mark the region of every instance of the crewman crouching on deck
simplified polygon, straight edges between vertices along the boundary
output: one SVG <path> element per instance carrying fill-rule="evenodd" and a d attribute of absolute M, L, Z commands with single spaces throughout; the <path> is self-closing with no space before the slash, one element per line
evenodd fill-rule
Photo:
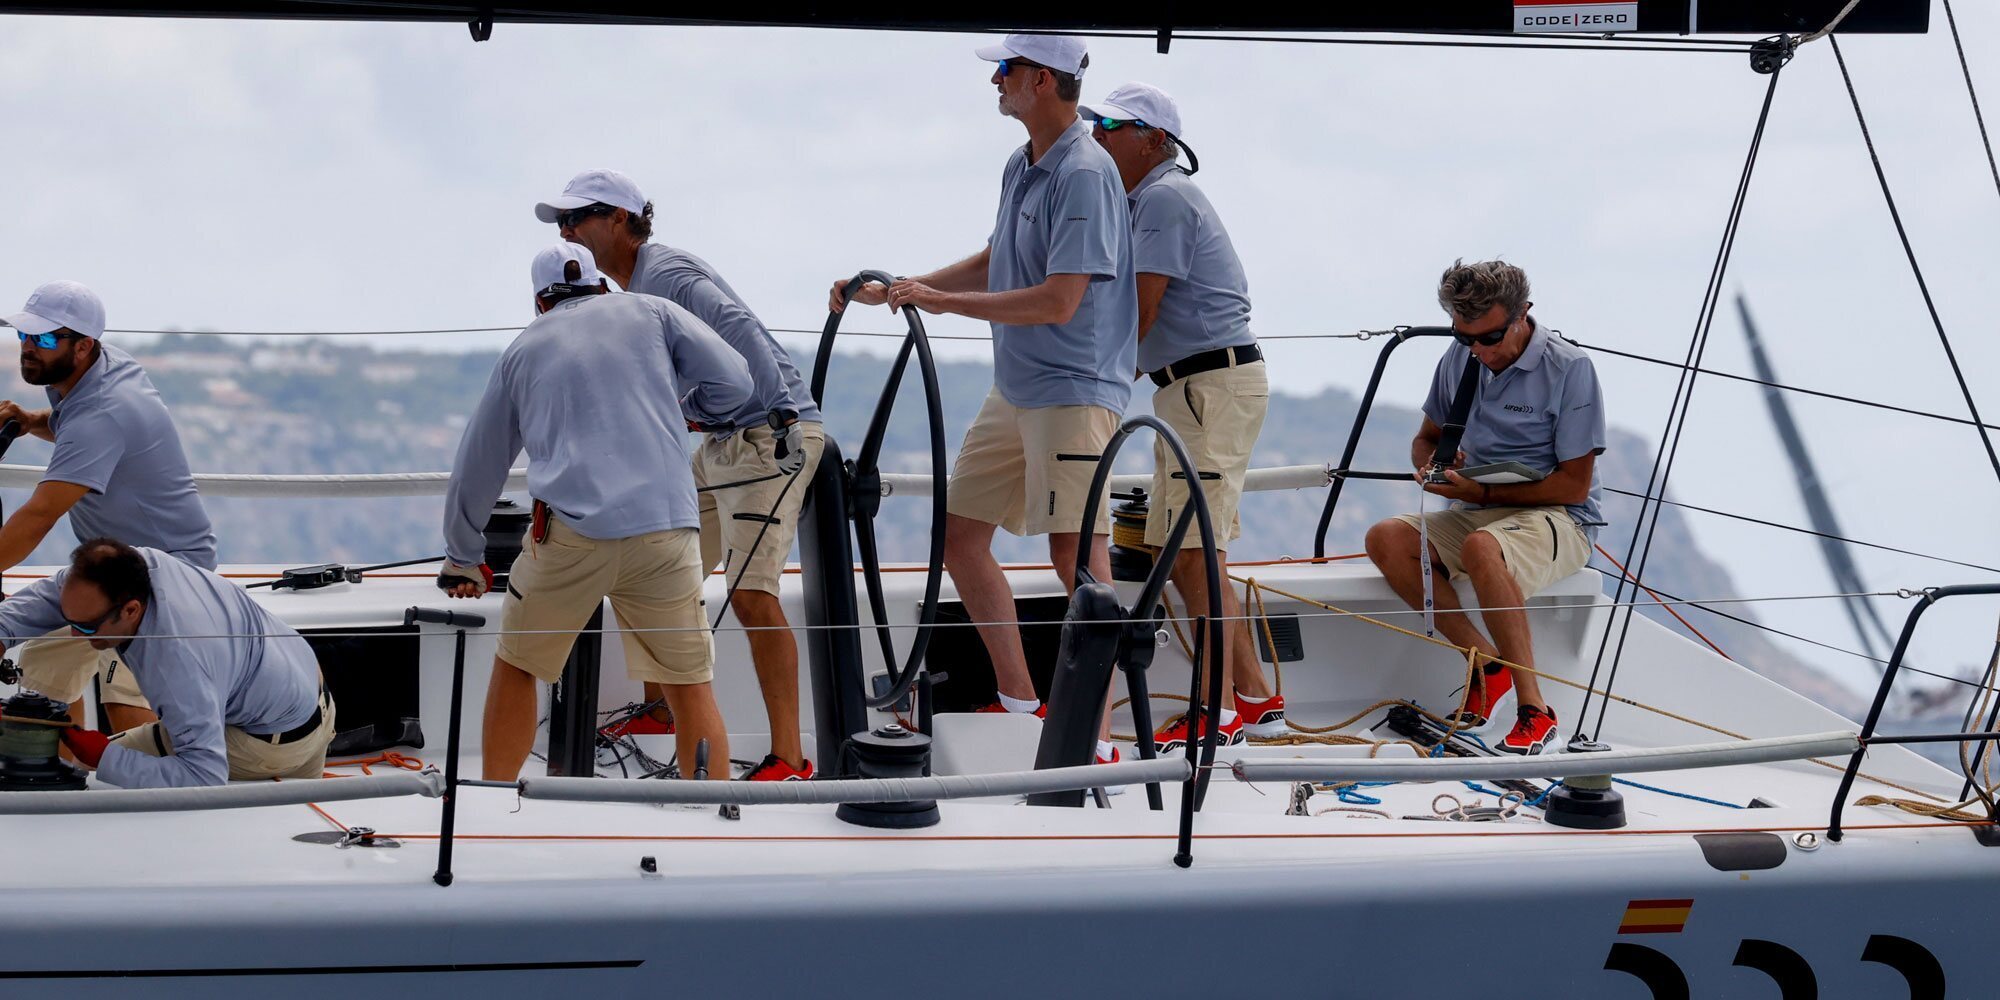
<path fill-rule="evenodd" d="M 1450 641 L 1483 655 L 1463 704 L 1450 718 L 1458 729 L 1485 727 L 1511 688 L 1517 695 L 1516 723 L 1495 748 L 1512 754 L 1538 754 L 1558 738 L 1556 716 L 1538 686 L 1525 599 L 1586 566 L 1601 519 L 1595 459 L 1606 446 L 1606 424 L 1598 379 L 1589 356 L 1539 325 L 1530 314 L 1529 283 L 1522 269 L 1497 260 L 1470 264 L 1455 262 L 1441 277 L 1437 299 L 1450 315 L 1456 344 L 1446 350 L 1437 368 L 1410 457 L 1425 491 L 1453 502 L 1446 509 L 1427 514 L 1431 564 L 1450 581 L 1470 578 L 1492 640 L 1470 622 L 1447 579 L 1432 587 L 1436 626 Z M 1413 608 L 1421 608 L 1424 595 L 1418 516 L 1410 513 L 1375 524 L 1366 537 L 1366 551 L 1391 586 Z M 1482 364 L 1466 416 L 1460 454 L 1443 463 L 1442 483 L 1426 482 L 1469 357 Z M 1537 481 L 1490 483 L 1467 478 L 1455 470 L 1515 462 L 1542 476 Z M 1495 658 L 1525 669 L 1503 669 Z"/>
<path fill-rule="evenodd" d="M 541 252 L 530 267 L 537 318 L 505 349 L 462 439 L 448 489 L 444 529 L 448 556 L 438 582 L 454 597 L 478 597 L 492 587 L 492 572 L 481 561 L 484 525 L 515 457 L 527 449 L 529 487 L 536 499 L 531 543 L 512 569 L 484 720 L 484 778 L 515 780 L 533 744 L 537 717 L 536 681 L 558 681 L 576 636 L 607 596 L 620 627 L 634 637 L 642 655 L 628 654 L 628 672 L 635 680 L 660 684 L 677 723 L 678 758 L 684 774 L 692 774 L 698 742 L 708 741 L 712 761 L 728 761 L 727 733 L 711 689 L 713 652 L 703 611 L 699 511 L 686 443 L 686 423 L 720 421 L 747 401 L 754 385 L 742 357 L 683 308 L 651 295 L 610 292 L 588 248 L 564 242 Z M 728 778 L 728 767 L 717 764 L 715 777 Z"/>
<path fill-rule="evenodd" d="M 1177 105 L 1164 91 L 1141 82 L 1116 87 L 1105 100 L 1080 110 L 1098 143 L 1113 157 L 1128 197 L 1138 300 L 1138 367 L 1156 386 L 1152 410 L 1180 436 L 1198 472 L 1216 530 L 1219 551 L 1241 534 L 1237 509 L 1255 443 L 1265 418 L 1269 394 L 1265 362 L 1249 324 L 1250 303 L 1244 270 L 1216 210 L 1190 177 L 1199 164 L 1188 149 L 1189 167 L 1180 166 L 1182 124 Z M 1222 710 L 1219 735 L 1224 744 L 1241 743 L 1245 736 L 1282 736 L 1286 731 L 1282 698 L 1263 677 L 1247 621 L 1232 621 L 1223 669 L 1237 708 Z M 1156 439 L 1151 508 L 1144 537 L 1148 546 L 1161 547 L 1188 501 L 1189 487 L 1164 439 Z M 1171 578 L 1193 614 L 1208 606 L 1200 537 L 1191 528 L 1180 552 L 1162 554 L 1174 561 Z M 1162 754 L 1186 745 L 1188 725 L 1185 716 L 1155 734 Z M 1220 593 L 1223 615 L 1236 619 L 1242 614 L 1233 589 L 1225 585 Z"/>
<path fill-rule="evenodd" d="M 103 780 L 126 788 L 212 786 L 235 780 L 320 778 L 335 729 L 334 707 L 311 647 L 295 630 L 257 604 L 241 586 L 159 549 L 134 547 L 112 539 L 96 537 L 75 548 L 69 566 L 0 601 L 0 638 L 40 635 L 64 627 L 95 650 L 117 650 L 161 719 L 111 736 L 91 729 L 65 728 L 60 737 L 81 764 L 94 768 Z"/>

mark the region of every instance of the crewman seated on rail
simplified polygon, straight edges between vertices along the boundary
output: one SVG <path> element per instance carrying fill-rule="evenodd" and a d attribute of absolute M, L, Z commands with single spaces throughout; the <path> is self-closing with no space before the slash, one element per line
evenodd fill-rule
<path fill-rule="evenodd" d="M 1450 581 L 1470 579 L 1492 637 L 1490 641 L 1463 613 L 1449 582 L 1432 587 L 1437 629 L 1451 641 L 1480 655 L 1463 703 L 1451 718 L 1456 728 L 1477 729 L 1488 724 L 1511 689 L 1517 696 L 1516 723 L 1495 747 L 1514 754 L 1537 754 L 1557 739 L 1557 722 L 1535 675 L 1526 598 L 1586 566 L 1601 519 L 1595 459 L 1606 446 L 1606 424 L 1599 383 L 1589 356 L 1534 321 L 1529 282 L 1521 268 L 1497 260 L 1468 264 L 1458 261 L 1443 273 L 1437 299 L 1450 315 L 1455 341 L 1439 361 L 1410 457 L 1425 491 L 1452 502 L 1444 509 L 1426 514 L 1430 564 Z M 1366 537 L 1366 552 L 1391 586 L 1413 608 L 1421 608 L 1426 595 L 1419 515 L 1406 514 L 1375 524 Z M 1519 463 L 1541 477 L 1532 481 L 1482 482 L 1458 473 L 1501 463 Z M 1458 415 L 1464 428 L 1460 451 L 1430 477 L 1444 429 Z M 1481 365 L 1470 403 L 1453 404 L 1470 356 Z"/>
<path fill-rule="evenodd" d="M 729 761 L 726 731 L 711 688 L 713 651 L 703 610 L 699 506 L 686 442 L 688 422 L 719 422 L 749 400 L 755 384 L 742 357 L 686 309 L 651 295 L 610 292 L 588 248 L 566 242 L 542 251 L 530 267 L 537 317 L 504 351 L 462 438 L 447 492 L 444 530 L 448 557 L 438 583 L 454 597 L 478 597 L 492 587 L 482 530 L 514 460 L 525 448 L 534 507 L 532 540 L 511 571 L 484 721 L 484 778 L 515 780 L 533 744 L 537 719 L 537 681 L 558 682 L 578 633 L 608 596 L 616 619 L 639 648 L 627 647 L 627 671 L 634 680 L 660 684 L 676 722 L 680 767 L 689 775 L 703 739 L 715 761 Z"/>
<path fill-rule="evenodd" d="M 163 551 L 96 537 L 75 548 L 69 566 L 0 601 L 0 646 L 65 627 L 95 650 L 117 650 L 161 719 L 111 736 L 95 730 L 68 727 L 60 736 L 75 758 L 107 782 L 127 788 L 211 786 L 235 780 L 320 778 L 335 729 L 334 704 L 325 689 L 315 653 L 300 634 L 257 604 L 241 586 Z"/>

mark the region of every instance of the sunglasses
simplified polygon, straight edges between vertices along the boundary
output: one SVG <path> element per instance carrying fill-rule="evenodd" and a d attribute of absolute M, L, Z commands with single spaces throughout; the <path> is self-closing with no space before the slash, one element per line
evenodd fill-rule
<path fill-rule="evenodd" d="M 1015 58 L 998 60 L 997 76 L 1007 77 L 1013 68 L 1044 69 L 1048 67 L 1022 59 Z"/>
<path fill-rule="evenodd" d="M 1500 344 L 1519 317 L 1511 315 L 1502 326 L 1492 331 L 1480 334 L 1471 334 L 1454 331 L 1452 335 L 1457 343 L 1468 348 L 1477 345 L 1490 347 Z"/>
<path fill-rule="evenodd" d="M 1094 123 L 1107 132 L 1112 132 L 1129 125 L 1144 129 L 1152 128 L 1142 120 L 1135 119 L 1127 120 L 1114 119 L 1107 117 L 1100 117 Z"/>
<path fill-rule="evenodd" d="M 572 228 L 587 219 L 599 215 L 606 215 L 616 210 L 615 206 L 599 203 L 595 203 L 580 208 L 559 210 L 556 215 L 556 223 L 561 228 Z"/>
<path fill-rule="evenodd" d="M 108 623 L 118 616 L 122 609 L 122 605 L 113 608 L 103 616 L 91 623 L 82 623 L 65 618 L 65 622 L 73 631 L 82 636 L 94 636 Z"/>
<path fill-rule="evenodd" d="M 81 336 L 72 332 L 53 332 L 34 334 L 16 330 L 19 340 L 23 343 L 31 343 L 42 350 L 51 350 L 57 347 L 61 340 Z"/>

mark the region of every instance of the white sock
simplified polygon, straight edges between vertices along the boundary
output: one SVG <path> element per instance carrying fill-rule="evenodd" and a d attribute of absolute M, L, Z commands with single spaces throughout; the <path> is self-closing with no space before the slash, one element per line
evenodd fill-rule
<path fill-rule="evenodd" d="M 1243 694 L 1239 690 L 1234 692 L 1235 699 L 1240 703 L 1262 704 L 1275 699 L 1276 695 L 1261 699 L 1249 697 Z"/>
<path fill-rule="evenodd" d="M 1238 713 L 1231 709 L 1223 709 L 1220 714 L 1220 724 L 1223 726 L 1231 725 L 1237 721 Z"/>
<path fill-rule="evenodd" d="M 1030 714 L 1034 713 L 1041 705 L 1040 700 L 1033 698 L 1025 700 L 1012 698 L 1003 693 L 998 693 L 997 696 L 1000 703 L 1008 712 Z"/>
<path fill-rule="evenodd" d="M 1112 743 L 1104 740 L 1099 740 L 1096 744 L 1096 757 L 1100 760 L 1110 760 L 1115 750 Z"/>

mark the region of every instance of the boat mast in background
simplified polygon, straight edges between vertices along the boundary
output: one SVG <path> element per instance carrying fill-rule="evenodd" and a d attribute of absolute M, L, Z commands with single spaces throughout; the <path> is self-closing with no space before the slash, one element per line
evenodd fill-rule
<path fill-rule="evenodd" d="M 1818 533 L 1821 552 L 1838 591 L 1850 594 L 1867 593 L 1859 570 L 1842 540 L 1843 532 L 1797 424 L 1777 386 L 1778 380 L 1747 307 L 1746 298 L 1739 293 L 1736 302 L 1757 378 L 1765 384 L 1763 394 L 1774 425 L 1797 474 L 1797 483 L 1813 530 Z M 1895 639 L 1867 598 L 1850 597 L 1840 602 L 1867 654 L 1879 661 Z"/>

